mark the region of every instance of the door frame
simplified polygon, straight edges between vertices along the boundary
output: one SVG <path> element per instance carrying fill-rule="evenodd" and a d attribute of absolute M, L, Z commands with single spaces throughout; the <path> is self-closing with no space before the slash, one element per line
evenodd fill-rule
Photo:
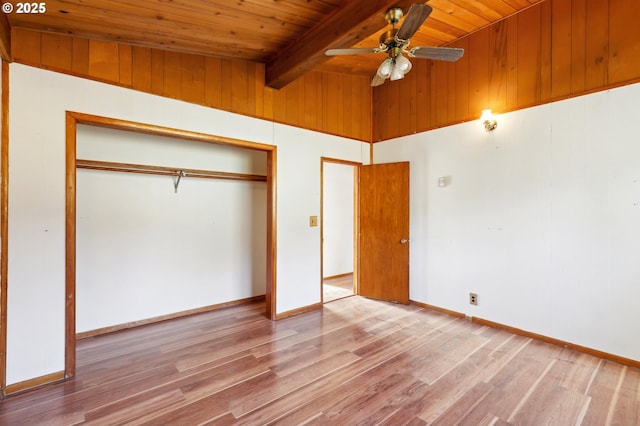
<path fill-rule="evenodd" d="M 321 157 L 320 168 L 320 180 L 321 184 L 320 193 L 321 200 L 320 205 L 320 276 L 321 304 L 324 304 L 323 284 L 324 274 L 324 180 L 324 165 L 327 163 L 338 164 L 353 167 L 354 190 L 353 197 L 354 208 L 353 227 L 353 271 L 354 295 L 359 293 L 358 265 L 359 263 L 359 240 L 358 236 L 359 230 L 359 204 L 358 200 L 359 194 L 359 177 L 361 162 L 357 162 L 338 159 L 327 157 Z"/>
<path fill-rule="evenodd" d="M 275 146 L 191 131 L 75 112 L 66 111 L 66 186 L 65 267 L 65 378 L 75 377 L 76 361 L 76 151 L 77 125 L 80 124 L 159 136 L 252 149 L 265 152 L 267 156 L 267 245 L 266 249 L 267 261 L 265 297 L 266 301 L 266 316 L 272 320 L 276 319 L 276 193 L 277 147 Z"/>

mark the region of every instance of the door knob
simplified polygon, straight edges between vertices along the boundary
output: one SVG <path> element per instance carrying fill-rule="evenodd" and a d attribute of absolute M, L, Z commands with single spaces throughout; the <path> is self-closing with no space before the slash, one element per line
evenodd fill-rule
<path fill-rule="evenodd" d="M 400 241 L 401 244 L 405 244 L 409 242 L 409 239 L 404 238 L 403 237 Z"/>

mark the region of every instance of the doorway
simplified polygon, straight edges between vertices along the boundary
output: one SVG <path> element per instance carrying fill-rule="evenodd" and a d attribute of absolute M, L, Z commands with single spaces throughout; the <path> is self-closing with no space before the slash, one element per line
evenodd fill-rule
<path fill-rule="evenodd" d="M 358 190 L 358 172 L 360 163 L 322 157 L 321 162 L 321 284 L 322 303 L 327 303 L 357 294 L 357 266 L 358 246 L 357 242 L 358 214 L 357 198 Z"/>

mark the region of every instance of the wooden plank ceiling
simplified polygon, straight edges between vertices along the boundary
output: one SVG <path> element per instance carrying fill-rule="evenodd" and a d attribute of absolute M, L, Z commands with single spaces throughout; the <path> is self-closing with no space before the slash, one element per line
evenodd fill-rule
<path fill-rule="evenodd" d="M 327 58 L 323 52 L 329 48 L 362 47 L 377 47 L 379 32 L 388 25 L 384 18 L 384 11 L 393 6 L 400 6 L 406 11 L 417 0 L 209 0 L 138 0 L 134 2 L 121 0 L 47 0 L 45 13 L 6 13 L 10 29 L 19 28 L 44 32 L 68 34 L 80 37 L 217 57 L 248 60 L 266 64 L 266 85 L 275 88 L 281 88 L 310 70 L 372 75 L 383 58 L 379 55 L 363 55 Z M 429 0 L 434 11 L 411 41 L 411 46 L 442 46 L 545 0 Z"/>

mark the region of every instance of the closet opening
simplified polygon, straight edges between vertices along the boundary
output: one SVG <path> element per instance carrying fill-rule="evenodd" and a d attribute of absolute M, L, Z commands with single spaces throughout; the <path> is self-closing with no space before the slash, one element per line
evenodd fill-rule
<path fill-rule="evenodd" d="M 275 199 L 276 147 L 201 133 L 72 112 L 68 112 L 66 143 L 66 291 L 65 377 L 75 376 L 75 343 L 78 338 L 205 311 L 232 304 L 265 298 L 265 316 L 275 320 Z"/>

